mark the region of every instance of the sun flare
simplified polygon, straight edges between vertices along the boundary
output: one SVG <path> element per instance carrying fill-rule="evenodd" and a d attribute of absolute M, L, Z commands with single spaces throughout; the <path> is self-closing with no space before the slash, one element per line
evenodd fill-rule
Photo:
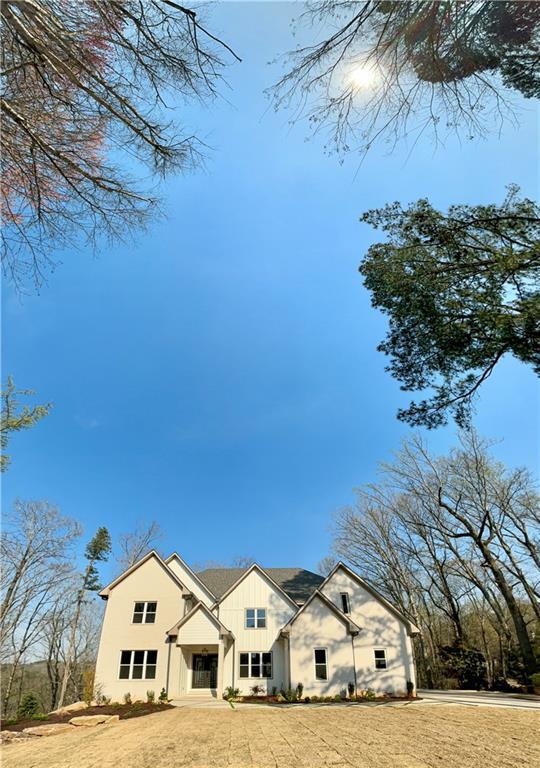
<path fill-rule="evenodd" d="M 359 89 L 373 87 L 379 78 L 379 74 L 375 68 L 366 64 L 361 64 L 353 69 L 350 75 L 350 79 L 353 85 Z"/>

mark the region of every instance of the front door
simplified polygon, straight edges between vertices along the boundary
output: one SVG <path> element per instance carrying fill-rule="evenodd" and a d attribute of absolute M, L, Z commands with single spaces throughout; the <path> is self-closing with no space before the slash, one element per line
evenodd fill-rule
<path fill-rule="evenodd" d="M 193 672 L 192 685 L 192 689 L 213 689 L 217 688 L 217 678 L 218 654 L 193 654 L 192 661 L 192 668 Z"/>

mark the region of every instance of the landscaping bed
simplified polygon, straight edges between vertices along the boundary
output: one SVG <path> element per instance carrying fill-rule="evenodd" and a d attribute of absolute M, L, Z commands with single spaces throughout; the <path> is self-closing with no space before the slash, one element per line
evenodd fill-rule
<path fill-rule="evenodd" d="M 378 704 L 403 701 L 421 701 L 420 697 L 412 696 L 377 696 L 367 697 L 363 696 L 353 697 L 306 697 L 303 699 L 287 699 L 282 696 L 276 695 L 254 695 L 252 696 L 244 696 L 232 699 L 233 702 L 253 704 L 289 705 L 294 704 L 300 705 L 319 704 Z"/>
<path fill-rule="evenodd" d="M 2 720 L 0 724 L 1 730 L 23 731 L 23 729 L 40 725 L 68 723 L 73 717 L 83 715 L 118 715 L 121 720 L 147 715 L 171 709 L 173 705 L 167 704 L 140 702 L 135 702 L 131 704 L 112 704 L 87 707 L 81 710 L 65 712 L 47 715 L 38 715 L 31 718 L 12 720 Z"/>

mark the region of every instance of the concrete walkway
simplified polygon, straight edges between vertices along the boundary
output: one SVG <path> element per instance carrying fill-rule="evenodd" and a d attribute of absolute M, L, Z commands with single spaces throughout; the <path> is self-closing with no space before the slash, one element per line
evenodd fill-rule
<path fill-rule="evenodd" d="M 540 711 L 540 696 L 517 693 L 518 694 L 480 691 L 444 690 L 418 690 L 418 695 L 425 701 L 431 703 L 447 704 L 451 703 L 472 706 L 505 707 L 510 708 L 535 710 Z"/>

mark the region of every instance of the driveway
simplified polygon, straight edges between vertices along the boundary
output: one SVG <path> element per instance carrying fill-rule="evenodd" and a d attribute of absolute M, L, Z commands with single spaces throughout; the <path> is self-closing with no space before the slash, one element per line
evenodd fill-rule
<path fill-rule="evenodd" d="M 446 704 L 450 703 L 474 706 L 505 707 L 509 707 L 519 709 L 528 709 L 540 711 L 540 696 L 536 696 L 524 694 L 513 694 L 493 692 L 434 690 L 419 690 L 418 695 L 431 703 L 437 703 Z"/>
<path fill-rule="evenodd" d="M 540 742 L 534 735 L 538 733 L 540 718 L 536 712 L 417 704 L 401 707 L 329 707 L 281 709 L 255 706 L 235 710 L 175 708 L 161 713 L 93 728 L 81 728 L 51 737 L 7 744 L 2 749 L 2 768 L 331 768 L 484 768 L 537 768 L 540 764 Z"/>

